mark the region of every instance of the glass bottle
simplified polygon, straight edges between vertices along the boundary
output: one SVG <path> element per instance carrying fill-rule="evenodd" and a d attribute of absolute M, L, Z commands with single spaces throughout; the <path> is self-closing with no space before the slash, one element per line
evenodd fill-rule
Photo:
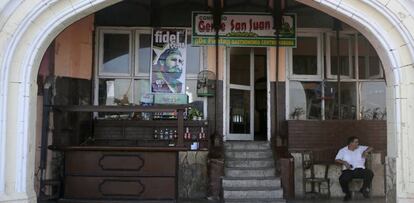
<path fill-rule="evenodd" d="M 156 129 L 155 128 L 154 133 L 153 135 L 154 139 L 158 139 L 158 130 Z"/>

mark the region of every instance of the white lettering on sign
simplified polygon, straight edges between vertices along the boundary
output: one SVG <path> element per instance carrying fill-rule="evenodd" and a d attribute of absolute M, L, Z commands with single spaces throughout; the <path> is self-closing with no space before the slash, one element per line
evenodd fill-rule
<path fill-rule="evenodd" d="M 174 34 L 171 34 L 171 36 L 169 31 L 166 31 L 163 35 L 163 32 L 159 30 L 154 34 L 155 42 L 158 43 L 169 43 L 173 44 L 178 43 L 179 39 L 180 32 L 176 32 L 175 36 Z"/>

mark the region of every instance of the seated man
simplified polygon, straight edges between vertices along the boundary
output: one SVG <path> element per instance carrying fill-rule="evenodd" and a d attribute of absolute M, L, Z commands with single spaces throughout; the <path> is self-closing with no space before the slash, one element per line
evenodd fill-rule
<path fill-rule="evenodd" d="M 344 201 L 347 201 L 351 199 L 351 195 L 348 184 L 354 178 L 359 178 L 363 179 L 363 185 L 360 191 L 366 199 L 369 197 L 369 188 L 371 184 L 374 175 L 372 171 L 365 168 L 365 158 L 368 156 L 366 155 L 374 149 L 371 147 L 359 145 L 359 138 L 354 136 L 348 138 L 348 145 L 340 149 L 335 159 L 336 162 L 342 164 L 342 173 L 339 179 L 340 184 L 342 189 L 345 194 Z"/>

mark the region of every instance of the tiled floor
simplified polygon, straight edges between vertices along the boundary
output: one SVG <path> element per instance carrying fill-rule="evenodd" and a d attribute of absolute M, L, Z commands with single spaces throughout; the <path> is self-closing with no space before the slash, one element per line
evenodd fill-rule
<path fill-rule="evenodd" d="M 316 199 L 312 200 L 290 200 L 286 202 L 289 203 L 343 203 L 345 202 L 341 199 L 327 199 L 323 200 L 319 199 Z M 358 198 L 356 199 L 351 199 L 353 200 L 347 202 L 351 203 L 386 203 L 385 198 L 376 198 L 364 199 Z"/>
<path fill-rule="evenodd" d="M 288 200 L 287 203 L 343 203 L 345 202 L 341 200 L 343 199 L 314 199 L 312 200 Z M 346 203 L 385 203 L 385 198 L 376 198 L 364 199 L 358 198 L 352 200 Z M 200 199 L 196 200 L 181 200 L 176 203 L 221 203 L 218 201 L 209 200 L 203 199 Z M 166 201 L 147 201 L 141 202 L 143 201 L 139 201 L 137 202 L 148 203 L 166 203 Z M 44 203 L 56 203 L 53 201 L 48 201 L 46 202 L 41 202 Z"/>
<path fill-rule="evenodd" d="M 288 200 L 287 203 L 343 203 L 345 202 L 341 199 L 315 199 L 311 200 Z M 385 198 L 376 198 L 364 199 L 359 198 L 346 202 L 349 203 L 385 203 Z M 178 201 L 178 203 L 219 203 L 218 201 L 200 200 L 187 200 L 183 201 Z"/>

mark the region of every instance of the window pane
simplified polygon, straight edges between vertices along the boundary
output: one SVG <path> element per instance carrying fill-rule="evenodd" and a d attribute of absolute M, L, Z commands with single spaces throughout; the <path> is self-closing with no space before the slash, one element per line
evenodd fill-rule
<path fill-rule="evenodd" d="M 131 79 L 100 79 L 99 82 L 99 105 L 108 105 L 125 104 L 132 103 L 132 84 L 130 84 L 134 81 Z"/>
<path fill-rule="evenodd" d="M 147 93 L 150 93 L 150 85 L 149 79 L 138 79 L 140 80 L 135 80 L 134 87 L 134 103 L 139 104 L 140 104 L 142 96 Z"/>
<path fill-rule="evenodd" d="M 189 103 L 191 103 L 195 101 L 203 101 L 203 98 L 197 96 L 197 80 L 195 79 L 187 79 L 186 82 L 186 94 L 188 95 Z"/>
<path fill-rule="evenodd" d="M 249 134 L 250 132 L 250 91 L 244 90 L 230 89 L 230 106 L 229 125 L 230 133 L 245 134 Z"/>
<path fill-rule="evenodd" d="M 290 81 L 289 86 L 289 91 L 290 119 L 321 119 L 321 88 L 320 83 L 316 82 L 310 82 Z"/>
<path fill-rule="evenodd" d="M 139 69 L 138 67 L 139 73 L 149 73 L 151 60 L 151 35 L 149 34 L 140 34 L 139 36 L 139 40 L 138 63 Z"/>
<path fill-rule="evenodd" d="M 340 38 L 339 41 L 339 57 L 340 63 L 341 75 L 353 77 L 355 76 L 351 75 L 353 68 L 354 60 L 353 55 L 354 57 L 354 44 L 351 39 L 352 38 Z M 337 37 L 330 37 L 330 41 L 331 45 L 330 47 L 331 61 L 331 75 L 337 75 L 338 67 L 337 41 Z"/>
<path fill-rule="evenodd" d="M 382 68 L 380 60 L 378 55 L 373 47 L 365 37 L 361 36 L 359 36 L 358 41 L 358 47 L 359 59 L 358 63 L 359 67 L 359 78 L 361 79 L 378 78 L 383 78 L 383 77 L 380 70 Z"/>
<path fill-rule="evenodd" d="M 187 41 L 186 60 L 186 70 L 187 74 L 198 74 L 200 70 L 200 53 L 202 48 L 200 47 L 193 47 L 191 44 L 191 36 L 187 36 Z"/>
<path fill-rule="evenodd" d="M 232 84 L 245 85 L 250 86 L 250 73 L 250 48 L 231 48 L 230 53 L 230 83 Z"/>
<path fill-rule="evenodd" d="M 386 87 L 385 82 L 361 82 L 360 85 L 360 106 L 361 104 L 360 111 L 361 119 L 370 120 L 386 120 Z"/>
<path fill-rule="evenodd" d="M 102 73 L 129 74 L 130 67 L 129 38 L 129 34 L 104 34 L 103 60 L 103 66 L 101 70 L 101 74 Z"/>
<path fill-rule="evenodd" d="M 352 119 L 350 120 L 356 119 L 356 84 L 353 82 L 341 82 L 341 116 L 338 116 L 338 107 L 337 82 L 327 82 L 325 86 L 325 120 L 336 119 Z"/>
<path fill-rule="evenodd" d="M 317 45 L 317 38 L 315 37 L 298 37 L 297 40 L 297 48 L 292 49 L 293 55 L 293 74 L 302 75 L 316 75 L 317 73 L 318 66 L 317 59 L 318 54 Z"/>

